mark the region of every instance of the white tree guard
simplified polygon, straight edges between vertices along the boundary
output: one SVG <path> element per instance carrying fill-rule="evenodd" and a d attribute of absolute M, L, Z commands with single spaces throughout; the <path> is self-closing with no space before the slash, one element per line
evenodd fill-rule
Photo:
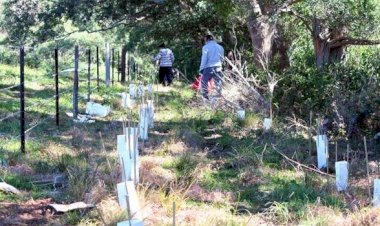
<path fill-rule="evenodd" d="M 147 100 L 148 112 L 148 119 L 149 117 L 148 126 L 149 128 L 153 128 L 154 126 L 154 104 L 153 100 Z"/>
<path fill-rule="evenodd" d="M 148 130 L 149 114 L 148 106 L 145 104 L 144 104 L 140 106 L 140 110 L 139 115 L 140 119 L 139 121 L 140 139 L 145 140 L 149 139 L 148 138 Z"/>
<path fill-rule="evenodd" d="M 340 161 L 335 163 L 336 177 L 336 183 L 337 191 L 344 191 L 347 189 L 348 185 L 349 170 L 348 169 L 348 162 L 346 161 Z"/>
<path fill-rule="evenodd" d="M 245 110 L 244 109 L 241 109 L 237 110 L 237 118 L 240 120 L 244 120 L 245 118 Z"/>
<path fill-rule="evenodd" d="M 140 166 L 139 155 L 138 145 L 139 129 L 138 127 L 126 127 L 124 133 L 130 138 L 132 142 L 128 143 L 130 141 L 128 140 L 126 141 L 127 149 L 127 150 L 131 149 L 132 151 L 132 156 L 133 162 L 131 170 L 131 180 L 135 181 L 136 185 L 137 184 L 140 182 L 139 171 Z"/>
<path fill-rule="evenodd" d="M 127 94 L 124 92 L 120 95 L 122 96 L 121 105 L 123 108 L 126 108 L 126 98 Z"/>
<path fill-rule="evenodd" d="M 122 107 L 127 108 L 128 108 L 132 109 L 135 104 L 135 100 L 133 99 L 132 98 L 130 94 L 128 93 L 122 93 Z"/>
<path fill-rule="evenodd" d="M 120 222 L 116 225 L 119 226 L 144 226 L 143 221 L 144 220 L 129 220 L 127 221 Z"/>
<path fill-rule="evenodd" d="M 88 102 L 86 105 L 86 114 L 93 116 L 106 117 L 110 112 L 110 107 L 108 106 L 103 106 L 97 103 L 92 102 Z"/>
<path fill-rule="evenodd" d="M 326 135 L 320 135 L 316 136 L 317 153 L 318 167 L 320 169 L 326 167 L 327 167 L 328 153 L 328 140 Z"/>
<path fill-rule="evenodd" d="M 153 84 L 149 84 L 146 86 L 146 90 L 149 95 L 153 95 Z"/>
<path fill-rule="evenodd" d="M 131 97 L 132 98 L 136 98 L 137 96 L 137 88 L 135 84 L 130 84 L 129 87 L 129 93 Z"/>
<path fill-rule="evenodd" d="M 137 90 L 138 96 L 139 97 L 143 97 L 145 93 L 145 89 L 144 85 L 139 85 Z"/>
<path fill-rule="evenodd" d="M 374 207 L 379 207 L 380 205 L 380 179 L 375 179 L 374 182 L 374 189 L 373 200 L 372 202 Z"/>
<path fill-rule="evenodd" d="M 139 183 L 139 155 L 137 147 L 137 142 L 134 141 L 136 140 L 133 135 L 129 136 L 131 139 L 131 143 L 130 141 L 129 143 L 128 136 L 122 135 L 118 135 L 117 138 L 117 148 L 119 156 L 120 164 L 121 165 L 123 169 L 123 173 L 122 175 L 123 181 L 130 180 L 135 182 L 136 184 Z"/>
<path fill-rule="evenodd" d="M 263 128 L 266 132 L 267 131 L 272 127 L 272 119 L 270 118 L 264 118 Z"/>
<path fill-rule="evenodd" d="M 138 196 L 136 191 L 135 186 L 133 181 L 125 181 L 127 182 L 118 183 L 117 185 L 118 199 L 119 204 L 123 209 L 128 210 L 127 197 L 129 201 L 129 207 L 131 216 L 129 216 L 133 219 L 142 219 L 139 202 Z"/>

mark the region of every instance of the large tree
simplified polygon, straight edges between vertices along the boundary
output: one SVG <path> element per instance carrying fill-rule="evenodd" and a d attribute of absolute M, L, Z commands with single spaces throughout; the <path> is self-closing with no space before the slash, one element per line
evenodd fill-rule
<path fill-rule="evenodd" d="M 291 13 L 302 21 L 310 32 L 314 47 L 315 61 L 317 68 L 322 68 L 331 63 L 344 61 L 348 45 L 371 45 L 380 44 L 380 40 L 371 40 L 370 37 L 376 37 L 379 31 L 378 21 L 380 12 L 380 6 L 377 0 L 357 0 L 353 1 L 349 0 L 344 1 L 340 0 L 310 0 L 304 1 L 295 8 L 290 10 Z"/>

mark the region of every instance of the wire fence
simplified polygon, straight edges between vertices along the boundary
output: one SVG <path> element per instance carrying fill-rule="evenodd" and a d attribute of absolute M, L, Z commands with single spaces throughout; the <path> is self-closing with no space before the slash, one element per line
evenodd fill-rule
<path fill-rule="evenodd" d="M 10 136 L 13 138 L 21 138 L 21 152 L 25 152 L 25 135 L 29 134 L 41 125 L 48 122 L 50 120 L 56 118 L 56 125 L 59 126 L 59 112 L 60 108 L 59 103 L 60 98 L 63 98 L 65 95 L 72 94 L 73 102 L 73 112 L 78 111 L 78 105 L 78 100 L 90 100 L 90 96 L 95 90 L 99 90 L 100 83 L 99 58 L 99 51 L 97 46 L 95 67 L 91 69 L 92 60 L 90 50 L 80 51 L 78 45 L 73 52 L 75 56 L 75 67 L 63 70 L 59 70 L 58 53 L 59 49 L 55 49 L 54 59 L 55 73 L 49 73 L 50 76 L 40 79 L 28 77 L 28 80 L 25 80 L 25 63 L 24 58 L 26 49 L 33 52 L 35 48 L 9 46 L 7 48 L 14 50 L 19 49 L 20 82 L 0 89 L 1 93 L 14 89 L 18 89 L 19 92 L 20 110 L 10 113 L 0 118 L 0 122 L 5 122 L 18 116 L 20 120 L 20 134 L 17 136 Z M 26 120 L 25 113 L 31 114 L 33 110 L 40 109 L 46 109 L 55 102 L 56 111 L 55 114 L 50 114 L 45 117 L 39 119 L 28 125 L 29 128 L 26 129 L 25 122 Z M 43 100 L 33 103 L 29 106 L 25 107 L 25 102 L 28 97 L 25 98 L 25 94 L 29 90 L 25 91 L 25 85 L 30 85 L 36 83 L 43 86 L 41 92 L 31 94 L 43 98 Z M 68 80 L 64 82 L 60 78 L 61 73 L 63 78 L 70 78 L 64 75 L 68 73 L 73 73 L 73 84 L 72 88 L 65 87 L 64 91 L 60 90 L 59 85 L 67 84 Z M 109 81 L 109 84 L 114 84 L 114 77 L 115 69 L 111 68 L 108 70 L 113 72 L 103 81 Z M 46 87 L 55 87 L 55 94 L 47 97 L 42 93 L 47 91 Z M 87 69 L 79 68 L 79 58 L 85 59 L 88 65 Z M 85 91 L 83 90 L 78 87 L 80 82 L 87 82 Z M 112 57 L 112 61 L 109 67 L 115 67 L 115 55 L 113 51 Z M 79 73 L 86 75 L 86 78 L 83 77 L 79 80 Z M 78 95 L 79 91 L 86 92 L 86 95 Z M 97 81 L 91 88 L 92 81 Z M 54 79 L 55 83 L 51 82 L 50 78 Z M 119 68 L 116 69 L 117 73 L 119 73 Z M 33 113 L 39 113 L 37 110 Z M 119 61 L 116 65 L 120 65 Z M 6 74 L 4 77 L 8 77 Z"/>

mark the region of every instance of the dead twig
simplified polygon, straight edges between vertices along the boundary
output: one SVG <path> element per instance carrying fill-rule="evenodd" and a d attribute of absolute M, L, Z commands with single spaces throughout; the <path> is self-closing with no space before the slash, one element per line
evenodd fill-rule
<path fill-rule="evenodd" d="M 308 166 L 294 160 L 285 155 L 284 153 L 280 151 L 273 145 L 272 144 L 273 149 L 288 161 L 292 164 L 296 164 L 298 166 L 296 167 L 301 167 L 305 169 L 309 170 L 322 175 L 327 176 L 334 178 L 335 178 L 335 176 L 321 171 L 317 169 L 312 168 Z"/>

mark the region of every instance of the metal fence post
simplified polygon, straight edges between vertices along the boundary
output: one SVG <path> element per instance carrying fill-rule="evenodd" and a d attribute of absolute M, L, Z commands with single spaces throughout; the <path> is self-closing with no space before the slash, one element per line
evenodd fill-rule
<path fill-rule="evenodd" d="M 58 54 L 58 48 L 56 48 L 54 52 L 55 52 L 54 56 L 55 60 L 55 91 L 56 109 L 56 125 L 59 126 L 59 71 Z"/>
<path fill-rule="evenodd" d="M 25 64 L 24 58 L 24 54 L 25 54 L 24 50 L 24 46 L 21 46 L 20 49 L 20 91 L 19 89 L 20 95 L 20 128 L 21 148 L 21 152 L 24 153 L 25 153 L 25 111 L 24 86 L 24 62 Z"/>

